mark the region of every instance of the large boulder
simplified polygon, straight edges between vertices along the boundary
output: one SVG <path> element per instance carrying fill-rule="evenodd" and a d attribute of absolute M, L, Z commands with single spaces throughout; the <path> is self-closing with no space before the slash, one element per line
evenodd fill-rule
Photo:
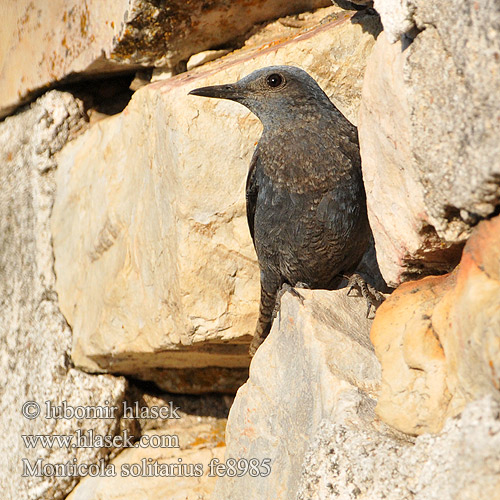
<path fill-rule="evenodd" d="M 359 120 L 359 136 L 370 221 L 372 225 L 382 273 L 389 284 L 396 285 L 410 278 L 449 271 L 458 263 L 461 249 L 477 222 L 494 214 L 500 202 L 500 146 L 496 131 L 500 116 L 500 105 L 497 97 L 500 86 L 500 60 L 495 54 L 500 54 L 500 7 L 493 2 L 405 2 L 382 0 L 374 3 L 380 12 L 386 31 L 378 39 L 367 68 Z M 399 42 L 402 32 L 408 34 Z"/>
<path fill-rule="evenodd" d="M 323 419 L 368 425 L 373 418 L 374 395 L 379 386 L 380 368 L 368 338 L 371 321 L 366 316 L 366 301 L 362 298 L 348 296 L 345 289 L 335 291 L 301 290 L 302 299 L 288 294 L 283 295 L 279 316 L 275 319 L 270 335 L 258 350 L 252 361 L 249 381 L 239 389 L 228 419 L 226 463 L 229 459 L 258 460 L 264 477 L 255 478 L 248 474 L 234 477 L 221 477 L 216 486 L 213 500 L 227 500 L 237 498 L 272 498 L 277 500 L 295 498 L 299 485 L 301 467 L 311 441 L 318 431 Z M 267 476 L 264 462 L 267 458 L 271 471 Z"/>
<path fill-rule="evenodd" d="M 478 498 L 499 498 L 500 401 L 495 396 L 491 379 L 489 391 L 482 391 L 483 397 L 467 404 L 460 415 L 446 419 L 438 434 L 425 433 L 415 439 L 384 424 L 373 411 L 379 384 L 379 366 L 367 337 L 371 321 L 366 318 L 365 300 L 345 295 L 347 291 L 300 291 L 304 300 L 286 293 L 283 298 L 280 312 L 269 335 L 252 360 L 249 380 L 238 392 L 228 418 L 225 464 L 253 459 L 263 476 L 258 478 L 247 474 L 219 477 L 212 500 L 227 500 L 237 498 L 260 498 L 312 500 L 354 499 L 373 500 L 474 500 Z M 479 341 L 469 354 L 468 366 L 476 364 Z M 481 363 L 470 372 L 484 374 Z M 426 382 L 414 384 L 413 391 L 419 391 Z M 419 423 L 418 414 L 409 412 L 415 423 Z M 402 403 L 400 412 L 409 411 Z M 270 474 L 264 466 L 266 462 L 270 467 Z"/>
<path fill-rule="evenodd" d="M 218 46 L 246 33 L 256 23 L 328 5 L 330 0 L 259 0 L 254 2 L 217 0 L 209 2 L 187 2 L 180 0 L 157 2 L 150 0 L 122 0 L 110 2 L 53 0 L 35 5 L 29 0 L 21 0 L 5 4 L 0 57 L 0 118 L 45 88 L 67 78 L 72 79 L 133 70 L 144 66 L 173 68 L 196 52 Z"/>
<path fill-rule="evenodd" d="M 302 477 L 297 500 L 475 500 L 481 498 L 498 500 L 500 496 L 500 457 L 498 451 L 500 444 L 500 404 L 488 397 L 469 404 L 459 417 L 448 419 L 442 431 L 438 435 L 426 434 L 418 437 L 413 444 L 383 432 L 378 432 L 368 427 L 338 423 L 334 421 L 324 421 L 310 448 L 303 466 Z"/>
<path fill-rule="evenodd" d="M 36 468 L 38 459 L 41 467 L 75 461 L 80 463 L 104 460 L 110 452 L 109 448 L 74 448 L 26 441 L 31 436 L 71 435 L 79 428 L 83 433 L 92 428 L 96 434 L 112 436 L 120 431 L 120 418 L 100 419 L 52 418 L 47 406 L 58 408 L 65 402 L 68 407 L 105 406 L 120 406 L 125 396 L 126 383 L 124 379 L 105 375 L 94 376 L 72 369 L 69 354 L 71 347 L 71 330 L 59 308 L 55 286 L 56 280 L 50 230 L 50 216 L 55 194 L 54 170 L 56 166 L 54 155 L 85 126 L 83 104 L 68 93 L 53 91 L 42 97 L 28 109 L 0 123 L 0 153 L 2 157 L 0 203 L 0 315 L 1 319 L 0 336 L 0 430 L 3 445 L 0 457 L 0 486 L 2 497 L 32 500 L 63 499 L 79 479 L 68 474 L 52 475 Z"/>
<path fill-rule="evenodd" d="M 457 415 L 468 402 L 490 395 L 500 401 L 500 215 L 490 220 L 481 222 L 467 243 L 460 264 L 454 272 L 446 276 L 430 277 L 401 285 L 379 309 L 372 328 L 371 337 L 382 366 L 382 384 L 376 412 L 383 420 L 399 430 L 413 434 L 439 431 L 447 417 Z"/>
<path fill-rule="evenodd" d="M 231 102 L 203 99 L 186 95 L 195 87 L 235 81 L 257 68 L 274 64 L 295 64 L 299 60 L 348 116 L 356 116 L 364 67 L 379 25 L 377 16 L 363 16 L 351 24 L 352 13 L 337 15 L 335 19 L 279 43 L 265 44 L 247 48 L 188 73 L 141 88 L 121 114 L 101 121 L 58 154 L 57 195 L 52 217 L 57 287 L 61 307 L 74 332 L 72 360 L 84 370 L 125 374 L 157 382 L 167 390 L 184 392 L 233 391 L 244 381 L 249 360 L 246 346 L 255 329 L 259 296 L 259 272 L 246 221 L 244 187 L 250 158 L 261 129 L 258 120 L 244 107 Z M 326 57 L 335 64 L 322 64 Z"/>

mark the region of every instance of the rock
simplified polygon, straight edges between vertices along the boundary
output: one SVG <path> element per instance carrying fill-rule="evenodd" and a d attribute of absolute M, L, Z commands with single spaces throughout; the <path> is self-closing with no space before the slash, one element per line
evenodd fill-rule
<path fill-rule="evenodd" d="M 343 9 L 352 10 L 358 10 L 361 8 L 365 8 L 373 5 L 373 0 L 332 0 L 332 3 L 337 5 Z"/>
<path fill-rule="evenodd" d="M 384 28 L 384 32 L 388 40 L 392 43 L 400 40 L 402 36 L 413 31 L 415 24 L 413 17 L 414 0 L 374 0 L 374 7 L 381 17 Z"/>
<path fill-rule="evenodd" d="M 223 477 L 218 480 L 213 500 L 241 498 L 262 498 L 285 499 L 294 498 L 299 484 L 301 467 L 310 440 L 318 431 L 320 423 L 324 418 L 361 425 L 373 419 L 374 401 L 371 397 L 379 386 L 379 366 L 368 340 L 368 332 L 371 321 L 366 318 L 366 303 L 363 298 L 346 296 L 346 289 L 335 291 L 299 290 L 305 301 L 286 293 L 282 299 L 280 312 L 273 325 L 270 335 L 258 350 L 251 364 L 249 380 L 238 392 L 230 412 L 227 429 L 227 450 L 225 459 L 270 459 L 271 474 L 258 480 L 248 475 L 237 477 Z"/>
<path fill-rule="evenodd" d="M 467 243 L 459 267 L 447 276 L 427 277 L 422 280 L 403 284 L 379 308 L 372 329 L 371 338 L 382 367 L 383 379 L 376 412 L 387 423 L 404 432 L 414 434 L 439 431 L 447 417 L 457 415 L 467 403 L 487 395 L 500 399 L 500 215 L 490 220 L 481 222 Z"/>
<path fill-rule="evenodd" d="M 500 203 L 500 145 L 496 131 L 500 120 L 500 103 L 496 97 L 500 86 L 500 4 L 493 2 L 465 3 L 461 4 L 448 0 L 432 7 L 426 2 L 417 2 L 415 16 L 418 28 L 423 29 L 409 48 L 405 77 L 406 84 L 411 90 L 409 94 L 410 116 L 413 132 L 412 147 L 425 191 L 426 207 L 439 237 L 447 241 L 465 241 L 478 220 L 492 216 Z M 443 83 L 437 72 L 448 75 Z"/>
<path fill-rule="evenodd" d="M 460 4 L 447 0 L 438 4 L 416 1 L 411 9 L 412 19 L 422 31 L 414 34 L 412 43 L 407 39 L 392 46 L 387 42 L 392 38 L 382 5 L 396 12 L 402 5 L 405 10 L 409 4 L 398 2 L 378 2 L 387 35 L 379 37 L 367 68 L 359 124 L 359 134 L 364 176 L 366 180 L 369 216 L 373 229 L 382 273 L 388 283 L 394 286 L 410 278 L 449 271 L 458 263 L 461 248 L 478 221 L 492 216 L 500 203 L 500 145 L 497 139 L 496 126 L 500 119 L 500 104 L 495 97 L 500 87 L 500 57 L 500 33 L 498 27 L 500 7 L 490 2 Z M 443 83 L 442 74 L 448 75 Z"/>
<path fill-rule="evenodd" d="M 370 223 L 375 239 L 380 270 L 388 283 L 394 286 L 407 277 L 420 273 L 427 260 L 432 271 L 448 271 L 450 266 L 448 253 L 440 248 L 441 242 L 430 239 L 429 222 L 424 218 L 425 210 L 424 188 L 419 181 L 418 169 L 411 153 L 411 130 L 408 118 L 410 112 L 406 96 L 407 92 L 403 79 L 403 69 L 406 57 L 399 44 L 389 45 L 384 32 L 379 37 L 368 62 L 362 102 L 360 108 L 358 129 L 364 181 L 367 194 L 367 204 Z"/>
<path fill-rule="evenodd" d="M 216 476 L 209 477 L 209 464 L 214 459 L 221 461 L 224 454 L 225 447 L 211 447 L 199 445 L 187 450 L 176 449 L 168 450 L 157 448 L 131 448 L 124 451 L 110 463 L 115 469 L 116 477 L 90 477 L 83 480 L 66 499 L 71 500 L 120 500 L 124 498 L 128 500 L 152 500 L 160 498 L 167 498 L 171 500 L 183 500 L 191 498 L 199 500 L 209 500 L 216 482 Z M 170 436 L 169 431 L 148 431 L 145 436 L 161 439 L 161 436 Z M 199 424 L 192 429 L 202 435 L 207 432 L 207 425 Z M 203 472 L 199 477 L 194 475 L 199 471 Z"/>
<path fill-rule="evenodd" d="M 29 108 L 0 124 L 0 149 L 2 158 L 0 202 L 0 297 L 0 315 L 2 319 L 0 331 L 0 376 L 1 380 L 0 425 L 3 447 L 0 457 L 0 487 L 3 497 L 24 500 L 62 499 L 71 491 L 77 479 L 72 477 L 34 476 L 22 477 L 24 459 L 33 466 L 39 458 L 45 464 L 99 459 L 107 456 L 111 450 L 101 448 L 29 447 L 20 436 L 73 434 L 80 424 L 82 430 L 93 428 L 96 433 L 114 435 L 119 429 L 119 418 L 88 421 L 46 418 L 46 400 L 53 406 L 60 406 L 64 400 L 69 406 L 120 405 L 124 397 L 126 385 L 124 379 L 105 375 L 93 376 L 71 368 L 69 353 L 71 346 L 71 331 L 58 307 L 49 222 L 55 191 L 54 174 L 54 156 L 66 142 L 85 127 L 82 102 L 67 93 L 54 91 L 46 94 Z M 32 401 L 40 405 L 41 416 L 33 419 L 23 418 L 22 409 L 24 403 Z"/>
<path fill-rule="evenodd" d="M 371 338 L 383 367 L 383 384 L 378 403 L 377 413 L 386 422 L 404 432 L 415 434 L 439 431 L 447 415 L 447 410 L 451 397 L 446 381 L 446 362 L 442 345 L 433 328 L 432 321 L 432 312 L 435 306 L 436 296 L 446 291 L 446 284 L 442 284 L 442 277 L 428 277 L 420 281 L 402 284 L 393 295 L 377 310 L 376 322 L 372 330 Z"/>
<path fill-rule="evenodd" d="M 187 95 L 192 88 L 240 79 L 258 67 L 300 61 L 350 117 L 357 114 L 364 63 L 373 43 L 378 21 L 376 16 L 361 16 L 356 24 L 350 22 L 351 13 L 278 44 L 248 48 L 171 79 L 141 88 L 121 114 L 98 122 L 58 154 L 57 195 L 52 217 L 58 297 L 65 316 L 73 330 L 72 359 L 78 367 L 91 371 L 125 374 L 156 381 L 167 390 L 178 392 L 234 391 L 245 380 L 227 371 L 236 367 L 243 378 L 249 362 L 246 346 L 255 329 L 259 296 L 258 268 L 246 221 L 244 186 L 249 163 L 261 126 L 246 108 L 234 103 L 200 100 Z M 164 373 L 172 373 L 176 378 L 164 382 Z M 333 64 L 322 64 L 327 57 Z M 210 378 L 204 372 L 210 367 Z"/>
<path fill-rule="evenodd" d="M 439 435 L 426 434 L 417 438 L 414 445 L 370 429 L 344 425 L 329 421 L 324 421 L 308 453 L 304 466 L 298 500 L 331 500 L 335 499 L 352 500 L 474 500 L 481 498 L 500 499 L 500 458 L 498 452 L 500 444 L 500 405 L 489 397 L 468 405 L 459 418 L 449 419 Z"/>
<path fill-rule="evenodd" d="M 122 0 L 110 3 L 89 0 L 85 2 L 58 0 L 34 6 L 32 1 L 22 0 L 6 6 L 0 58 L 0 102 L 0 117 L 5 116 L 44 88 L 64 79 L 123 71 L 133 71 L 142 66 L 156 67 L 165 66 L 172 68 L 195 53 L 226 43 L 248 31 L 256 23 L 286 15 L 329 5 L 329 0 L 294 0 L 286 2 L 282 0 L 259 0 L 249 5 L 247 1 L 229 2 L 223 0 L 201 3 L 187 3 L 182 0 L 173 0 L 163 4 L 149 0 Z"/>
<path fill-rule="evenodd" d="M 208 62 L 212 61 L 225 55 L 229 53 L 230 51 L 226 49 L 219 50 L 210 50 L 201 52 L 193 55 L 189 59 L 187 63 L 187 70 L 189 71 L 195 67 L 200 66 Z"/>
<path fill-rule="evenodd" d="M 67 498 L 69 500 L 117 500 L 125 498 L 129 500 L 145 500 L 163 498 L 171 500 L 200 499 L 209 499 L 215 485 L 216 476 L 210 477 L 210 462 L 215 459 L 222 461 L 225 449 L 224 437 L 225 419 L 206 415 L 202 410 L 207 405 L 211 412 L 218 413 L 220 404 L 214 396 L 198 398 L 174 397 L 174 408 L 180 408 L 177 413 L 180 418 L 172 420 L 145 420 L 143 424 L 142 443 L 140 447 L 126 448 L 110 462 L 115 475 L 108 477 L 85 477 Z M 140 403 L 150 408 L 159 407 L 167 407 L 171 396 L 155 398 L 146 396 Z M 185 412 L 190 407 L 195 413 Z"/>

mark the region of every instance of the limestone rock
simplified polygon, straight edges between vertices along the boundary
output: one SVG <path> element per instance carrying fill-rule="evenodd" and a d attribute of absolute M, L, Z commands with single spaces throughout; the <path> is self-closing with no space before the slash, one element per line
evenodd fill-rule
<path fill-rule="evenodd" d="M 172 500 L 208 500 L 215 486 L 216 476 L 209 477 L 209 464 L 214 459 L 222 461 L 225 449 L 224 442 L 225 419 L 217 419 L 213 417 L 189 415 L 179 411 L 180 420 L 169 421 L 160 428 L 153 428 L 144 432 L 142 440 L 149 439 L 153 446 L 144 446 L 125 449 L 110 462 L 115 475 L 108 477 L 85 477 L 67 498 L 69 500 L 119 500 L 125 498 L 129 500 L 151 500 L 161 498 Z M 179 448 L 165 447 L 179 444 Z M 163 448 L 157 445 L 163 441 Z M 159 401 L 161 407 L 165 402 Z M 196 467 L 198 475 L 194 475 Z"/>
<path fill-rule="evenodd" d="M 490 394 L 500 401 L 500 215 L 490 220 L 481 222 L 467 243 L 459 266 L 452 274 L 403 284 L 379 308 L 372 329 L 371 338 L 382 365 L 383 381 L 376 412 L 386 422 L 404 432 L 415 434 L 439 431 L 446 417 L 458 414 L 468 402 Z"/>
<path fill-rule="evenodd" d="M 400 40 L 402 36 L 410 32 L 414 29 L 415 25 L 413 14 L 414 0 L 374 0 L 374 7 L 381 17 L 387 39 L 392 43 Z"/>
<path fill-rule="evenodd" d="M 500 4 L 496 2 L 461 3 L 448 0 L 430 7 L 429 2 L 417 2 L 415 17 L 419 28 L 423 30 L 409 47 L 405 78 L 409 92 L 410 118 L 413 132 L 412 148 L 425 192 L 426 207 L 439 237 L 447 241 L 464 241 L 478 220 L 491 216 L 500 204 L 500 144 L 496 130 L 500 119 L 500 103 L 497 98 L 500 86 Z M 443 81 L 439 73 L 447 75 Z"/>
<path fill-rule="evenodd" d="M 172 79 L 147 86 L 136 92 L 128 107 L 121 114 L 99 122 L 58 154 L 57 195 L 52 218 L 57 290 L 62 309 L 73 331 L 73 361 L 86 370 L 129 374 L 162 383 L 163 370 L 189 370 L 180 387 L 162 386 L 173 391 L 191 391 L 235 390 L 243 380 L 232 378 L 234 385 L 228 388 L 227 369 L 238 368 L 243 376 L 248 363 L 247 343 L 255 329 L 259 295 L 258 268 L 246 220 L 244 188 L 248 166 L 261 126 L 250 112 L 236 103 L 198 99 L 186 94 L 195 87 L 234 81 L 260 67 L 275 64 L 293 64 L 299 61 L 320 82 L 348 116 L 356 116 L 364 63 L 374 41 L 372 33 L 378 29 L 377 16 L 365 16 L 351 24 L 350 13 L 277 44 L 247 48 Z M 203 376 L 208 367 L 212 377 Z M 332 64 L 322 64 L 327 57 Z M 221 386 L 210 379 L 221 380 Z"/>
<path fill-rule="evenodd" d="M 401 7 L 422 32 L 412 34 L 413 41 L 404 40 L 391 46 L 388 42 L 391 36 L 389 28 L 378 40 L 367 67 L 359 125 L 359 134 L 364 176 L 366 180 L 369 214 L 380 259 L 380 267 L 387 282 L 394 286 L 409 278 L 449 271 L 458 263 L 461 248 L 478 221 L 493 215 L 500 202 L 500 147 L 496 131 L 500 116 L 500 104 L 496 98 L 500 84 L 500 44 L 500 7 L 493 2 L 460 3 L 447 0 L 439 3 L 419 2 L 401 2 L 378 2 L 395 12 Z M 382 19 L 387 29 L 387 19 L 381 9 Z"/>
<path fill-rule="evenodd" d="M 379 382 L 379 366 L 368 340 L 368 331 L 371 321 L 366 318 L 366 304 L 365 299 L 347 296 L 345 289 L 335 291 L 301 290 L 305 302 L 290 294 L 285 294 L 282 299 L 280 312 L 273 325 L 270 335 L 258 350 L 252 361 L 249 380 L 238 392 L 228 419 L 226 459 L 270 459 L 271 475 L 257 479 L 248 476 L 220 478 L 217 483 L 213 500 L 224 500 L 238 498 L 263 498 L 284 499 L 294 498 L 299 484 L 301 467 L 310 439 L 317 433 L 321 421 L 325 418 L 361 426 L 373 420 L 373 401 L 370 396 L 377 389 Z"/>
<path fill-rule="evenodd" d="M 195 67 L 200 66 L 216 59 L 222 57 L 230 52 L 229 50 L 225 49 L 219 50 L 211 50 L 205 51 L 195 54 L 191 56 L 187 63 L 187 70 L 189 71 Z"/>
<path fill-rule="evenodd" d="M 442 243 L 429 237 L 429 223 L 425 216 L 426 212 L 423 186 L 419 182 L 418 170 L 411 151 L 411 129 L 408 117 L 410 113 L 407 97 L 408 90 L 403 82 L 403 70 L 406 57 L 399 44 L 389 45 L 384 32 L 379 36 L 369 60 L 365 74 L 366 80 L 363 90 L 363 99 L 360 109 L 358 129 L 364 181 L 367 194 L 367 203 L 370 223 L 375 239 L 380 270 L 387 282 L 393 285 L 397 284 L 408 274 L 418 274 L 428 260 L 432 272 L 449 270 L 449 256 L 441 248 Z"/>
<path fill-rule="evenodd" d="M 85 125 L 82 103 L 69 94 L 53 91 L 45 95 L 26 110 L 0 124 L 0 149 L 2 158 L 0 202 L 0 319 L 0 430 L 3 446 L 0 456 L 0 488 L 3 497 L 24 500 L 44 500 L 65 498 L 77 480 L 72 477 L 36 476 L 22 477 L 24 458 L 33 466 L 39 458 L 44 463 L 62 463 L 75 458 L 79 461 L 97 459 L 108 454 L 110 450 L 101 448 L 77 449 L 54 446 L 33 448 L 23 442 L 21 435 L 60 435 L 73 434 L 80 423 L 82 430 L 93 427 L 97 433 L 113 435 L 120 428 L 118 419 L 85 422 L 68 419 L 45 418 L 46 401 L 57 407 L 65 400 L 72 406 L 119 404 L 124 398 L 125 380 L 105 375 L 92 376 L 70 368 L 71 331 L 58 307 L 49 222 L 54 196 L 54 154 Z M 21 413 L 23 404 L 30 401 L 39 403 L 41 414 L 37 419 L 27 419 Z"/>
<path fill-rule="evenodd" d="M 0 56 L 0 101 L 0 118 L 9 113 L 17 106 L 46 87 L 67 77 L 102 74 L 120 71 L 130 71 L 141 66 L 168 66 L 172 68 L 193 54 L 225 43 L 245 33 L 256 23 L 286 15 L 329 5 L 329 0 L 259 0 L 255 2 L 218 0 L 210 2 L 189 2 L 174 0 L 159 3 L 151 0 L 120 0 L 116 2 L 54 0 L 35 5 L 30 0 L 22 0 L 8 3 L 5 7 Z"/>
<path fill-rule="evenodd" d="M 358 428 L 329 421 L 323 422 L 307 456 L 304 466 L 298 500 L 452 500 L 473 500 L 484 498 L 498 500 L 500 496 L 500 458 L 498 451 L 500 444 L 500 405 L 489 397 L 469 404 L 459 418 L 449 419 L 440 435 L 420 435 L 413 445 L 367 428 Z"/>

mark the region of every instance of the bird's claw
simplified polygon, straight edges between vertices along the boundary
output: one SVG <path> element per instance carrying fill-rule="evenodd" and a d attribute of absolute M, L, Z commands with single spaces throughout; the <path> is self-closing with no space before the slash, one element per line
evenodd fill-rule
<path fill-rule="evenodd" d="M 348 289 L 347 293 L 348 297 L 352 290 L 356 288 L 360 291 L 360 295 L 364 297 L 367 302 L 367 308 L 366 317 L 368 317 L 373 306 L 375 312 L 378 307 L 386 298 L 372 285 L 364 280 L 362 276 L 356 273 L 351 274 L 353 275 L 348 276 Z"/>
<path fill-rule="evenodd" d="M 281 287 L 277 294 L 276 299 L 275 306 L 272 315 L 273 320 L 278 316 L 281 308 L 281 300 L 283 296 L 286 292 L 290 292 L 294 296 L 300 300 L 301 304 L 303 304 L 305 299 L 297 290 L 296 288 L 297 287 L 302 288 L 309 288 L 308 286 L 300 282 L 296 284 L 296 287 L 291 286 L 290 284 L 285 282 Z M 279 317 L 279 322 L 281 319 Z"/>

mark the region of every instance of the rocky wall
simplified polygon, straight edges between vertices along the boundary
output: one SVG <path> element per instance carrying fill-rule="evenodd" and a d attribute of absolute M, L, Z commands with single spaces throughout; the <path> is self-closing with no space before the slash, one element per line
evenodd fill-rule
<path fill-rule="evenodd" d="M 0 230 L 0 429 L 5 439 L 0 461 L 1 498 L 96 500 L 127 498 L 224 499 L 500 499 L 500 258 L 500 159 L 497 128 L 500 121 L 500 9 L 495 1 L 476 2 L 403 0 L 339 1 L 340 8 L 322 0 L 274 1 L 156 2 L 130 1 L 100 2 L 11 2 L 6 11 L 0 52 L 1 154 Z M 250 362 L 247 350 L 258 313 L 259 272 L 246 221 L 244 194 L 248 164 L 261 130 L 258 120 L 239 104 L 187 96 L 194 87 L 235 81 L 251 71 L 272 64 L 292 64 L 307 70 L 358 130 L 369 217 L 375 244 L 364 270 L 382 276 L 394 290 L 374 314 L 353 290 L 300 290 L 300 297 L 285 293 L 270 335 Z M 45 410 L 46 401 L 55 406 L 118 408 L 136 403 L 142 409 L 178 407 L 172 418 L 125 417 L 122 411 L 108 419 L 34 418 L 32 411 Z M 78 430 L 104 436 L 134 435 L 130 446 L 30 446 L 25 436 L 71 436 Z M 50 474 L 52 463 L 95 464 L 118 471 L 116 475 Z M 230 460 L 258 467 L 258 474 L 226 474 Z M 40 474 L 22 474 L 37 460 L 49 466 Z M 150 439 L 172 441 L 174 446 L 154 447 Z M 212 464 L 219 463 L 226 472 L 213 474 Z M 119 474 L 133 467 L 135 478 Z"/>

